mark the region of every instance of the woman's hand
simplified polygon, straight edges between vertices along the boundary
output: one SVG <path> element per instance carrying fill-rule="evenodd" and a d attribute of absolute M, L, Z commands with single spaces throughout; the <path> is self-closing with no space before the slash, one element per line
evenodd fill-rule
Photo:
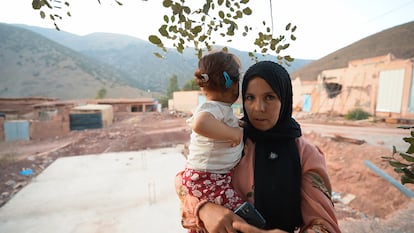
<path fill-rule="evenodd" d="M 287 233 L 286 231 L 278 230 L 279 229 L 269 230 L 265 230 L 259 229 L 245 222 L 238 221 L 234 221 L 232 225 L 234 226 L 232 227 L 240 232 L 249 233 Z"/>
<path fill-rule="evenodd" d="M 244 222 L 244 220 L 230 210 L 222 206 L 209 202 L 204 204 L 199 211 L 199 216 L 203 223 L 206 230 L 210 233 L 234 233 L 238 232 L 233 228 L 233 222 L 237 221 L 238 222 Z"/>

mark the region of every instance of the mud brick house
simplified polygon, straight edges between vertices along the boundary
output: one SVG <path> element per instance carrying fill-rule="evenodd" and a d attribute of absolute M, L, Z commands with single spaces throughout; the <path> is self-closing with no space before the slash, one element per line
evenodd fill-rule
<path fill-rule="evenodd" d="M 37 118 L 37 114 L 34 110 L 34 105 L 41 103 L 48 103 L 56 101 L 56 98 L 36 97 L 32 97 L 28 98 L 0 98 L 0 140 L 29 140 L 31 131 L 29 127 L 32 120 Z"/>
<path fill-rule="evenodd" d="M 107 127 L 113 123 L 113 109 L 112 105 L 104 104 L 88 104 L 86 105 L 78 106 L 71 109 L 69 117 L 70 117 L 70 130 L 74 130 L 93 129 Z"/>
<path fill-rule="evenodd" d="M 294 107 L 303 111 L 314 113 L 323 113 L 334 112 L 340 114 L 345 114 L 352 109 L 359 108 L 369 113 L 374 116 L 395 119 L 414 119 L 414 75 L 413 71 L 414 59 L 399 59 L 390 54 L 382 56 L 350 61 L 347 67 L 322 71 L 318 76 L 316 81 L 312 81 L 302 82 L 299 77 L 293 80 L 294 97 Z"/>
<path fill-rule="evenodd" d="M 112 105 L 115 113 L 120 112 L 149 112 L 158 111 L 160 107 L 159 106 L 159 102 L 152 98 L 141 98 L 137 99 L 100 99 L 93 101 L 96 104 L 107 104 Z"/>
<path fill-rule="evenodd" d="M 55 98 L 31 97 L 26 98 L 0 98 L 0 140 L 4 140 L 8 141 L 15 140 L 22 140 L 43 139 L 61 136 L 66 134 L 71 131 L 70 122 L 70 117 L 71 111 L 77 107 L 87 105 L 110 105 L 114 115 L 130 112 L 140 112 L 157 111 L 159 107 L 157 101 L 153 99 L 110 99 L 88 100 L 59 101 Z M 109 125 L 107 119 L 113 120 L 113 116 L 109 117 L 105 114 L 104 119 L 106 120 L 102 127 Z"/>
<path fill-rule="evenodd" d="M 206 101 L 206 98 L 204 94 L 200 91 L 196 90 L 197 91 L 181 91 L 173 92 L 173 99 L 170 99 L 168 103 L 168 109 L 171 111 L 177 111 L 191 114 L 193 110 L 197 107 L 197 105 L 202 103 Z M 236 116 L 240 116 L 242 112 L 242 102 L 240 97 L 239 95 L 239 99 L 232 105 L 233 111 Z"/>

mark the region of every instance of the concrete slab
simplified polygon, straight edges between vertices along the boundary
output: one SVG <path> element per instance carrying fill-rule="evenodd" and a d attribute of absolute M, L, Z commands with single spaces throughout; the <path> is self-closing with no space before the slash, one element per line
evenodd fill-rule
<path fill-rule="evenodd" d="M 174 175 L 183 168 L 185 159 L 176 148 L 166 148 L 154 150 L 68 157 L 58 159 L 33 180 L 0 209 L 0 233 L 93 233 L 164 232 L 187 232 L 181 227 L 179 213 L 179 202 L 174 190 Z"/>

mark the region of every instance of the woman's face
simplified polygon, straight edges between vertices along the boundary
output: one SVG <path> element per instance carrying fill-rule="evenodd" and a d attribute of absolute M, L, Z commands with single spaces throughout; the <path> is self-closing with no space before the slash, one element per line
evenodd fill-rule
<path fill-rule="evenodd" d="M 259 77 L 255 77 L 248 83 L 244 99 L 244 109 L 249 118 L 250 122 L 256 129 L 264 131 L 268 130 L 274 127 L 278 121 L 281 108 L 281 101 L 277 95 L 265 80 Z"/>

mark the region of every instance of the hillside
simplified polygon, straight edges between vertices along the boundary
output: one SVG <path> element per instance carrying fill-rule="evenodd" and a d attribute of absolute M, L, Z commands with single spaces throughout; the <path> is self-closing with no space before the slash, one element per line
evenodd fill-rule
<path fill-rule="evenodd" d="M 35 96 L 56 97 L 62 99 L 73 99 L 94 98 L 100 88 L 105 88 L 107 91 L 107 97 L 133 97 L 145 95 L 147 93 L 135 88 L 131 88 L 124 79 L 129 75 L 109 67 L 105 64 L 87 57 L 28 30 L 4 24 L 0 24 L 0 97 L 20 97 Z"/>
<path fill-rule="evenodd" d="M 136 87 L 145 90 L 164 92 L 167 88 L 170 79 L 173 75 L 177 75 L 178 81 L 180 86 L 193 77 L 193 73 L 198 61 L 192 48 L 187 49 L 181 54 L 177 53 L 174 49 L 169 49 L 165 59 L 160 59 L 153 55 L 156 52 L 161 52 L 157 47 L 146 41 L 133 37 L 124 35 L 108 33 L 94 33 L 83 36 L 79 36 L 66 32 L 24 25 L 16 25 L 33 31 L 54 41 L 90 57 L 105 63 L 122 71 L 129 74 L 127 82 Z M 246 70 L 253 62 L 246 51 L 237 50 L 233 48 L 228 49 L 237 55 L 240 59 L 242 63 L 242 71 Z M 311 62 L 311 60 L 296 59 L 290 66 L 286 66 L 286 69 L 291 72 Z M 272 60 L 276 60 L 275 56 L 268 56 L 257 55 L 260 60 L 268 59 Z"/>
<path fill-rule="evenodd" d="M 3 84 L 0 88 L 0 97 L 11 97 L 37 95 L 66 99 L 71 98 L 94 98 L 99 89 L 104 88 L 108 90 L 108 97 L 124 97 L 148 95 L 148 91 L 164 93 L 172 76 L 177 75 L 179 87 L 192 77 L 194 70 L 197 65 L 197 60 L 192 49 L 185 50 L 183 54 L 179 54 L 173 49 L 169 50 L 165 59 L 160 59 L 154 56 L 153 52 L 159 52 L 158 48 L 146 41 L 129 36 L 107 33 L 95 33 L 84 36 L 80 36 L 61 31 L 23 25 L 14 25 L 0 24 L 0 80 Z M 345 67 L 350 60 L 372 57 L 392 53 L 399 58 L 407 58 L 414 57 L 414 21 L 378 33 L 363 39 L 328 55 L 316 61 L 297 59 L 286 69 L 292 74 L 292 78 L 300 77 L 304 80 L 314 80 L 322 70 Z M 229 48 L 229 50 L 237 55 L 242 62 L 242 72 L 254 63 L 248 56 L 247 52 Z M 275 60 L 274 56 L 259 56 L 261 60 L 267 59 Z"/>
<path fill-rule="evenodd" d="M 348 61 L 384 55 L 390 53 L 394 54 L 397 58 L 405 59 L 414 57 L 414 22 L 404 24 L 380 32 L 360 40 L 336 51 L 318 60 L 306 65 L 294 72 L 292 72 L 292 78 L 300 77 L 303 80 L 316 80 L 317 76 L 322 70 L 339 68 L 348 66 Z"/>

